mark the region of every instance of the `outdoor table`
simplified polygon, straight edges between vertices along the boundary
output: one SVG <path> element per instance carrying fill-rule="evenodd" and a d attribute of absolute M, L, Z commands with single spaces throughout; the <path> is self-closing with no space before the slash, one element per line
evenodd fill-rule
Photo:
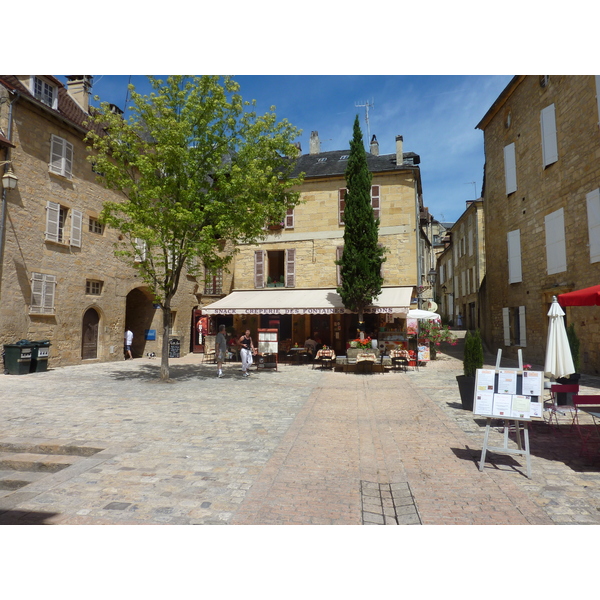
<path fill-rule="evenodd" d="M 392 364 L 392 369 L 401 368 L 406 372 L 410 358 L 408 351 L 404 350 L 391 350 L 389 354 Z"/>
<path fill-rule="evenodd" d="M 316 352 L 315 361 L 320 361 L 322 365 L 326 365 L 330 369 L 336 357 L 335 352 L 330 349 L 322 349 Z"/>
<path fill-rule="evenodd" d="M 298 363 L 299 365 L 301 360 L 302 354 L 307 352 L 305 347 L 291 347 L 290 350 L 290 354 L 292 358 L 292 362 Z"/>

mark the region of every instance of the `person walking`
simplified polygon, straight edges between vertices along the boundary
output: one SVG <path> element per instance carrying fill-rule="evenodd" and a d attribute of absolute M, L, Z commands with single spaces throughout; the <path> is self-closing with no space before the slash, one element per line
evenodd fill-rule
<path fill-rule="evenodd" d="M 225 333 L 226 327 L 223 323 L 219 327 L 215 343 L 215 352 L 217 364 L 217 377 L 223 377 L 222 366 L 226 356 L 227 348 L 227 342 Z"/>
<path fill-rule="evenodd" d="M 133 358 L 131 349 L 133 340 L 133 333 L 128 327 L 125 332 L 124 339 L 124 343 L 125 359 L 126 361 L 128 356 L 131 360 Z"/>
<path fill-rule="evenodd" d="M 245 377 L 249 377 L 248 369 L 253 363 L 253 355 L 255 351 L 249 329 L 248 328 L 238 341 L 241 346 L 242 375 Z"/>

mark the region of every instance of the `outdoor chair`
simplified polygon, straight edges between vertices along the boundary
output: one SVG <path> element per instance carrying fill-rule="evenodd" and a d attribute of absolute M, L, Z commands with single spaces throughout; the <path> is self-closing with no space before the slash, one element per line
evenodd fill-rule
<path fill-rule="evenodd" d="M 571 426 L 573 426 L 576 413 L 576 408 L 571 404 L 558 404 L 558 394 L 565 394 L 574 395 L 579 393 L 579 384 L 570 384 L 566 385 L 560 384 L 552 384 L 550 390 L 551 394 L 550 403 L 544 405 L 544 413 L 548 413 L 547 425 L 551 425 L 555 424 L 556 428 L 560 425 L 558 418 L 559 415 L 571 417 Z"/>
<path fill-rule="evenodd" d="M 595 430 L 598 437 L 596 441 L 600 443 L 600 430 L 598 427 L 597 416 L 591 414 L 593 421 L 593 430 L 588 435 L 584 435 L 579 418 L 580 408 L 585 411 L 585 407 L 589 408 L 593 407 L 596 414 L 600 413 L 600 394 L 596 395 L 583 395 L 575 394 L 572 399 L 573 402 L 574 414 L 572 423 L 575 427 L 579 436 L 582 441 L 582 445 L 580 451 L 580 455 L 583 454 L 586 447 Z"/>

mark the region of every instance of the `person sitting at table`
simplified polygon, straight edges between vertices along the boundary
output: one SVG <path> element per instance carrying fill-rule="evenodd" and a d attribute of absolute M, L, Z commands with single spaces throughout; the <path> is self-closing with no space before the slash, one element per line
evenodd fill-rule
<path fill-rule="evenodd" d="M 316 354 L 316 350 L 317 342 L 309 337 L 305 342 L 304 345 L 305 349 L 313 356 Z"/>

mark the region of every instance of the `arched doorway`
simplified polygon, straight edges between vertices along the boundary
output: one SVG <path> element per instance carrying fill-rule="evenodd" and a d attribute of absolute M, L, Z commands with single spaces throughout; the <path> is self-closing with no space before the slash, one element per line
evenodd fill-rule
<path fill-rule="evenodd" d="M 144 355 L 146 341 L 145 336 L 146 330 L 150 330 L 155 314 L 156 310 L 153 305 L 151 291 L 147 288 L 135 288 L 128 293 L 126 300 L 126 304 L 125 327 L 130 328 L 134 335 L 132 347 L 132 353 L 133 357 L 140 357 Z"/>
<path fill-rule="evenodd" d="M 98 333 L 100 317 L 99 313 L 94 308 L 90 308 L 83 314 L 82 327 L 82 343 L 81 354 L 83 360 L 94 359 L 98 358 Z"/>

